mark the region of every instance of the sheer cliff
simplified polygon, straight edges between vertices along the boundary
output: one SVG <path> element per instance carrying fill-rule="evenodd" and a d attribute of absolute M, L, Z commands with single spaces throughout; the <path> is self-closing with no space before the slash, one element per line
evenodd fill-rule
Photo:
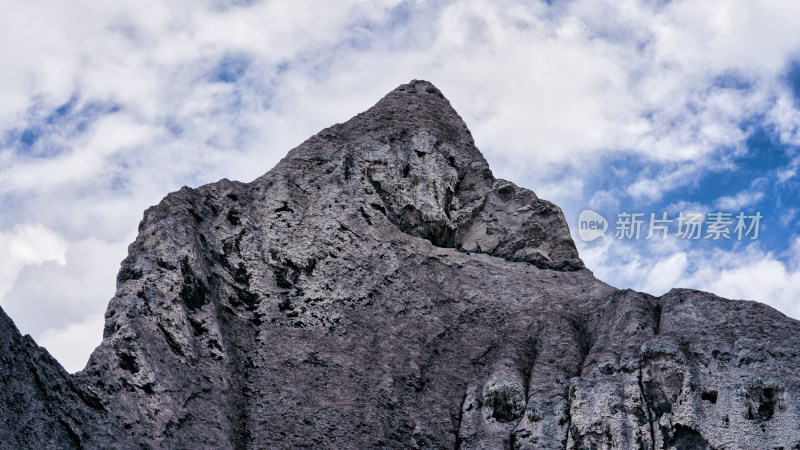
<path fill-rule="evenodd" d="M 0 311 L 0 448 L 502 448 L 800 448 L 800 323 L 756 302 L 727 300 L 699 291 L 674 290 L 661 297 L 609 287 L 583 266 L 560 209 L 531 191 L 494 177 L 461 118 L 433 84 L 416 80 L 395 89 L 373 107 L 346 122 L 326 129 L 291 151 L 273 170 L 248 184 L 226 180 L 173 193 L 146 212 L 117 277 L 117 290 L 106 311 L 103 340 L 81 373 L 69 375 Z"/>

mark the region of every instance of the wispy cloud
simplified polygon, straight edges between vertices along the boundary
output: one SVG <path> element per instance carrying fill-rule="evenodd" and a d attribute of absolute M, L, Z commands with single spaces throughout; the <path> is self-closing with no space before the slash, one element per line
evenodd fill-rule
<path fill-rule="evenodd" d="M 739 211 L 752 206 L 760 201 L 764 198 L 765 194 L 764 190 L 769 181 L 765 178 L 758 178 L 751 183 L 751 189 L 737 193 L 735 196 L 723 196 L 717 199 L 715 203 L 716 208 L 726 211 Z"/>

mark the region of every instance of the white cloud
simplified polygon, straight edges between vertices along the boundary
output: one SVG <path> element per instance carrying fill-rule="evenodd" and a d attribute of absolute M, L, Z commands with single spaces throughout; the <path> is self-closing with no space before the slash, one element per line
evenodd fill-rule
<path fill-rule="evenodd" d="M 758 202 L 764 197 L 764 193 L 762 192 L 743 191 L 733 196 L 725 196 L 721 197 L 715 202 L 715 206 L 721 210 L 730 211 L 741 210 Z"/>
<path fill-rule="evenodd" d="M 761 258 L 743 262 L 737 265 L 733 264 L 723 269 L 710 273 L 702 271 L 693 277 L 689 277 L 689 282 L 699 288 L 727 298 L 757 300 L 765 303 L 792 317 L 800 317 L 800 271 L 789 271 L 785 264 L 770 255 L 757 255 Z"/>
<path fill-rule="evenodd" d="M 783 255 L 779 256 L 761 249 L 757 243 L 729 251 L 700 249 L 697 241 L 682 242 L 674 239 L 663 242 L 648 241 L 642 246 L 636 247 L 630 242 L 605 240 L 598 245 L 590 246 L 579 242 L 582 258 L 597 277 L 619 288 L 631 288 L 657 295 L 662 295 L 672 288 L 689 288 L 707 291 L 731 299 L 756 300 L 765 303 L 793 318 L 800 318 L 800 238 L 794 238 L 792 247 Z"/>
<path fill-rule="evenodd" d="M 4 255 L 0 259 L 0 299 L 11 289 L 20 271 L 27 266 L 40 265 L 48 261 L 58 265 L 66 264 L 65 255 L 68 244 L 60 234 L 39 224 L 18 224 L 8 231 L 0 231 L 0 255 Z"/>
<path fill-rule="evenodd" d="M 645 279 L 644 290 L 651 292 L 664 292 L 676 286 L 680 281 L 688 265 L 687 256 L 684 252 L 679 252 L 665 258 L 663 257 L 658 259 L 653 266 L 649 268 L 648 273 Z"/>
<path fill-rule="evenodd" d="M 792 223 L 797 216 L 798 210 L 795 208 L 789 208 L 782 214 L 781 214 L 779 218 L 784 227 L 790 227 Z"/>
<path fill-rule="evenodd" d="M 102 342 L 104 319 L 104 314 L 91 314 L 79 322 L 71 323 L 61 328 L 47 330 L 37 339 L 37 343 L 42 346 L 63 365 L 68 372 L 73 373 L 83 369 L 91 352 Z"/>
<path fill-rule="evenodd" d="M 694 183 L 698 180 L 703 173 L 700 166 L 692 163 L 677 165 L 670 164 L 663 168 L 660 173 L 654 174 L 646 171 L 638 176 L 637 180 L 628 185 L 625 192 L 635 200 L 643 200 L 649 202 L 660 201 L 664 195 L 677 188 Z"/>
<path fill-rule="evenodd" d="M 134 120 L 121 114 L 111 114 L 101 118 L 92 125 L 90 131 L 71 142 L 71 151 L 48 158 L 39 158 L 35 159 L 21 158 L 4 170 L 0 168 L 0 177 L 5 181 L 0 188 L 0 194 L 16 191 L 24 191 L 34 189 L 42 191 L 57 189 L 64 185 L 84 184 L 87 180 L 106 178 L 110 175 L 108 168 L 114 163 L 108 160 L 110 156 L 126 149 L 134 149 L 142 145 L 147 137 L 158 137 L 159 131 L 135 122 Z"/>
<path fill-rule="evenodd" d="M 609 211 L 620 211 L 620 202 L 617 195 L 612 192 L 603 190 L 594 193 L 589 202 L 589 207 Z"/>
<path fill-rule="evenodd" d="M 109 243 L 93 237 L 70 243 L 62 255 L 62 260 L 45 261 L 40 264 L 26 265 L 19 270 L 12 287 L 0 299 L 3 308 L 13 319 L 23 334 L 30 334 L 36 338 L 45 334 L 50 330 L 63 328 L 67 324 L 82 321 L 87 316 L 104 312 L 107 304 L 114 294 L 116 282 L 116 274 L 125 255 L 127 244 L 123 242 Z M 75 351 L 83 351 L 87 357 L 91 349 L 86 348 Z"/>
<path fill-rule="evenodd" d="M 716 208 L 726 211 L 740 211 L 757 203 L 763 199 L 765 194 L 764 190 L 768 183 L 767 178 L 759 178 L 752 181 L 750 190 L 743 191 L 738 193 L 734 196 L 725 196 L 718 198 L 715 204 Z"/>
<path fill-rule="evenodd" d="M 785 183 L 793 178 L 797 175 L 798 168 L 800 168 L 800 156 L 794 156 L 791 161 L 785 168 L 779 169 L 778 174 L 778 183 Z"/>
<path fill-rule="evenodd" d="M 668 205 L 664 210 L 671 216 L 678 216 L 681 212 L 688 213 L 698 213 L 705 217 L 710 211 L 709 207 L 696 202 L 679 201 Z"/>
<path fill-rule="evenodd" d="M 569 200 L 579 200 L 583 199 L 584 180 L 573 176 L 563 178 L 557 182 L 543 183 L 536 186 L 536 194 L 541 198 L 564 203 Z"/>

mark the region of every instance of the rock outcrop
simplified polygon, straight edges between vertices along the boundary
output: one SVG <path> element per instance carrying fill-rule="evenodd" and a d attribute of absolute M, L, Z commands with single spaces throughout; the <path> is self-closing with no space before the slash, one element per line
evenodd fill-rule
<path fill-rule="evenodd" d="M 324 130 L 290 152 L 274 169 L 249 184 L 224 180 L 195 189 L 184 188 L 147 210 L 119 273 L 117 291 L 106 312 L 104 338 L 84 370 L 72 376 L 0 312 L 0 447 L 5 448 L 666 448 L 800 448 L 800 323 L 756 302 L 727 300 L 699 291 L 674 290 L 661 297 L 611 287 L 594 278 L 581 262 L 560 209 L 525 189 L 494 177 L 460 117 L 436 87 L 421 80 L 397 88 L 367 112 Z"/>

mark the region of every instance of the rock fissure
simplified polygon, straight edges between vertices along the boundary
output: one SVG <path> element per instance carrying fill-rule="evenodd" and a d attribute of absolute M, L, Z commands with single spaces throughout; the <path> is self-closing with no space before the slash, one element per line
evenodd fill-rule
<path fill-rule="evenodd" d="M 653 415 L 653 411 L 647 396 L 642 379 L 643 377 L 642 370 L 643 372 L 644 361 L 640 360 L 638 374 L 638 385 L 642 403 L 645 410 L 650 439 L 650 446 L 651 450 L 655 450 L 656 441 L 655 438 L 655 429 L 656 423 Z"/>

